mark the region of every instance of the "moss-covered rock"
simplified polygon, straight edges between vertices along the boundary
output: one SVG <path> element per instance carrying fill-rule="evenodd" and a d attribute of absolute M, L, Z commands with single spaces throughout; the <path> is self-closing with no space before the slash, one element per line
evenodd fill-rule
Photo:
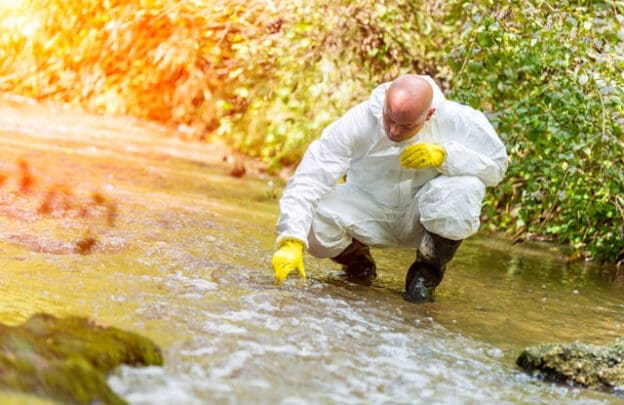
<path fill-rule="evenodd" d="M 86 318 L 78 317 L 59 318 L 46 314 L 38 314 L 33 316 L 22 325 L 10 326 L 0 324 L 0 388 L 34 394 L 68 403 L 87 404 L 91 403 L 122 404 L 126 402 L 114 393 L 107 384 L 107 373 L 122 364 L 137 366 L 162 365 L 163 361 L 160 349 L 150 340 L 142 336 L 115 328 L 99 325 Z"/>
<path fill-rule="evenodd" d="M 524 350 L 516 360 L 516 364 L 523 369 L 546 380 L 577 385 L 595 389 L 612 391 L 614 388 L 624 386 L 624 336 L 615 340 L 611 345 L 599 346 L 577 342 L 566 344 L 545 344 L 532 346 Z"/>

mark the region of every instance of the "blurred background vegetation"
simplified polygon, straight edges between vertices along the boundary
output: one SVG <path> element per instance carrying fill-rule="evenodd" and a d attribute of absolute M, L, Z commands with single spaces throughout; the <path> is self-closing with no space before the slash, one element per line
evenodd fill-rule
<path fill-rule="evenodd" d="M 73 105 L 97 113 L 130 115 L 176 127 L 181 137 L 208 141 L 219 138 L 247 155 L 263 160 L 271 172 L 297 163 L 310 142 L 320 135 L 321 129 L 367 95 L 375 85 L 410 71 L 432 75 L 447 93 L 448 97 L 485 111 L 509 149 L 511 163 L 505 181 L 488 193 L 484 209 L 485 228 L 504 231 L 517 240 L 532 239 L 552 240 L 567 245 L 570 258 L 614 262 L 624 256 L 624 85 L 624 0 L 569 1 L 453 0 L 400 0 L 15 0 L 0 3 L 0 91 Z"/>

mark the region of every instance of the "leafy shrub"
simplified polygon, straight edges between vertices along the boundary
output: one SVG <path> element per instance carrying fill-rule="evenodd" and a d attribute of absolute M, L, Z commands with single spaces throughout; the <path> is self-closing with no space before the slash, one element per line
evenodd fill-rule
<path fill-rule="evenodd" d="M 263 23 L 263 1 L 217 0 L 209 2 L 169 0 L 60 0 L 40 1 L 16 0 L 12 6 L 0 6 L 0 91 L 17 93 L 37 99 L 47 99 L 77 105 L 94 112 L 134 116 L 182 127 L 191 136 L 200 138 L 217 127 L 222 112 L 220 100 L 234 97 L 225 83 L 230 72 L 239 66 L 233 49 L 248 36 L 255 36 Z"/>
<path fill-rule="evenodd" d="M 67 102 L 98 112 L 132 115 L 179 127 L 186 136 L 198 138 L 220 137 L 242 151 L 265 161 L 271 170 L 297 163 L 310 142 L 319 136 L 323 128 L 354 104 L 364 99 L 375 85 L 409 71 L 434 75 L 449 96 L 486 112 L 507 145 L 512 160 L 504 183 L 488 192 L 484 209 L 490 229 L 502 229 L 519 238 L 547 238 L 568 244 L 576 255 L 614 261 L 624 244 L 624 148 L 623 140 L 624 4 L 620 1 L 584 1 L 438 0 L 429 2 L 352 0 L 244 0 L 113 0 L 41 1 L 15 0 L 10 7 L 0 3 L 0 89 L 36 98 Z"/>
<path fill-rule="evenodd" d="M 376 3 L 369 0 L 318 0 L 311 2 L 279 1 L 280 8 L 274 17 L 280 28 L 267 35 L 251 38 L 237 48 L 239 60 L 249 61 L 242 69 L 235 72 L 240 92 L 248 101 L 249 107 L 223 119 L 219 134 L 230 139 L 239 148 L 246 153 L 257 156 L 270 163 L 270 169 L 298 163 L 309 142 L 320 135 L 322 129 L 352 106 L 366 98 L 375 85 L 407 72 L 437 73 L 435 61 L 426 55 L 428 46 L 433 46 L 433 40 L 425 40 L 417 33 L 422 30 L 426 34 L 435 24 L 431 17 L 433 11 L 430 6 L 418 6 L 412 1 L 401 1 Z"/>
<path fill-rule="evenodd" d="M 456 2 L 457 7 L 461 6 L 464 21 L 460 41 L 447 43 L 447 63 L 454 71 L 454 96 L 477 107 L 493 111 L 492 119 L 508 145 L 511 161 L 505 184 L 492 192 L 488 202 L 490 214 L 498 226 L 528 238 L 538 235 L 569 244 L 576 251 L 597 259 L 614 259 L 623 246 L 624 234 L 624 142 L 622 137 L 624 94 L 622 83 L 624 70 L 622 17 L 618 16 L 615 2 L 585 2 L 529 3 L 480 1 L 470 3 Z"/>

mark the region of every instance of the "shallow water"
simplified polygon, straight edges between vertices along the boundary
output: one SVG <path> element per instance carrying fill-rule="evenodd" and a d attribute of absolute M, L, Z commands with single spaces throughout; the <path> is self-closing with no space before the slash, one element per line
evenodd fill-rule
<path fill-rule="evenodd" d="M 260 175 L 234 179 L 221 161 L 223 150 L 210 145 L 186 144 L 167 138 L 164 130 L 125 119 L 103 118 L 3 99 L 0 104 L 0 173 L 5 178 L 0 191 L 0 322 L 16 324 L 38 311 L 82 315 L 150 337 L 164 349 L 165 367 L 138 369 L 123 367 L 110 378 L 111 387 L 132 404 L 277 403 L 550 403 L 619 403 L 616 396 L 541 382 L 519 372 L 513 362 L 525 345 L 580 340 L 601 345 L 621 335 L 624 322 L 624 274 L 586 263 L 568 264 L 554 249 L 544 245 L 512 245 L 505 239 L 474 237 L 462 244 L 439 289 L 436 303 L 413 305 L 400 298 L 405 272 L 415 253 L 408 250 L 374 250 L 380 276 L 371 288 L 343 282 L 337 265 L 305 256 L 308 281 L 291 278 L 282 286 L 274 285 L 270 268 L 279 187 Z"/>

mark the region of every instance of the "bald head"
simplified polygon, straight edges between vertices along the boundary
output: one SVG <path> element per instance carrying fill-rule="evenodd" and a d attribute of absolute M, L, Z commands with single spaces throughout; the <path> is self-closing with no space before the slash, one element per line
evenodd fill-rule
<path fill-rule="evenodd" d="M 415 120 L 431 108 L 433 97 L 433 90 L 430 84 L 424 78 L 411 74 L 399 77 L 391 84 L 386 95 L 387 101 L 390 105 L 393 111 L 403 113 Z"/>
<path fill-rule="evenodd" d="M 416 134 L 435 111 L 432 107 L 433 95 L 433 89 L 430 83 L 418 75 L 411 74 L 400 77 L 393 81 L 387 90 L 384 108 L 384 126 L 387 136 L 392 140 L 398 142 L 408 139 Z"/>

